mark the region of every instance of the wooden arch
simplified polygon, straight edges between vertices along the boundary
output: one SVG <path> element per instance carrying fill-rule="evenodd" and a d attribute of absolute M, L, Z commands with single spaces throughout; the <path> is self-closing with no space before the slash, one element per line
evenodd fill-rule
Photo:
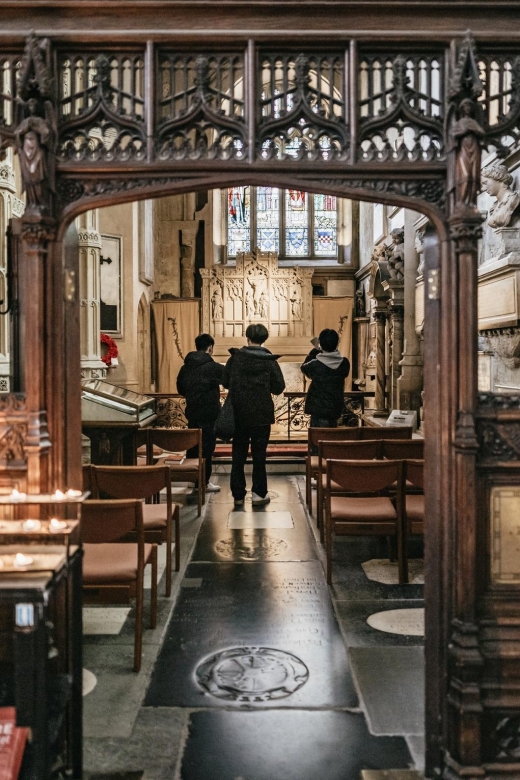
<path fill-rule="evenodd" d="M 22 418 L 27 491 L 50 492 L 65 485 L 79 487 L 81 476 L 79 394 L 78 255 L 72 218 L 86 209 L 143 198 L 238 184 L 269 184 L 405 206 L 426 214 L 434 226 L 425 236 L 426 319 L 425 326 L 425 382 L 428 527 L 426 572 L 427 772 L 451 779 L 520 776 L 520 585 L 498 581 L 492 574 L 492 489 L 520 485 L 520 398 L 477 395 L 477 250 L 482 218 L 476 207 L 482 146 L 492 144 L 498 149 L 519 138 L 520 96 L 520 43 L 493 52 L 488 45 L 477 48 L 472 38 L 431 36 L 416 43 L 396 34 L 382 52 L 381 42 L 297 37 L 246 39 L 215 34 L 213 49 L 193 33 L 180 42 L 161 35 L 155 41 L 136 32 L 128 43 L 115 45 L 109 31 L 87 39 L 77 32 L 60 39 L 28 37 L 24 51 L 0 39 L 0 62 L 6 86 L 0 94 L 0 149 L 13 144 L 18 152 L 27 202 L 26 214 L 12 226 L 12 255 L 17 258 L 22 371 L 18 394 L 0 398 L 0 426 L 6 431 Z M 513 75 L 498 97 L 507 110 L 493 115 L 489 69 L 493 61 Z M 240 93 L 233 90 L 238 80 L 244 86 Z M 283 72 L 280 84 L 271 74 Z"/>

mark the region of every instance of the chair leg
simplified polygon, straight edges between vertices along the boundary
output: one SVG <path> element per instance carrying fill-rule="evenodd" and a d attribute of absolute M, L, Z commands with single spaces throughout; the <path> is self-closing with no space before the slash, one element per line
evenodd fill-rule
<path fill-rule="evenodd" d="M 332 537 L 331 520 L 328 516 L 328 513 L 326 513 L 325 518 L 325 536 L 326 558 L 326 574 L 327 584 L 330 586 L 332 583 L 331 571 L 332 561 Z"/>
<path fill-rule="evenodd" d="M 135 631 L 134 636 L 134 672 L 139 672 L 141 667 L 142 649 L 143 616 L 143 597 L 144 595 L 143 580 L 138 578 L 137 584 L 136 601 Z"/>
<path fill-rule="evenodd" d="M 150 616 L 150 628 L 152 629 L 156 628 L 157 622 L 157 597 L 158 581 L 157 583 L 158 575 L 158 550 L 157 545 L 153 545 L 151 560 L 151 593 Z"/>
<path fill-rule="evenodd" d="M 324 539 L 324 522 L 323 499 L 323 491 L 321 483 L 321 474 L 318 474 L 317 491 L 316 490 L 317 496 L 316 500 L 317 502 L 316 513 L 316 517 L 317 527 L 320 533 L 320 541 L 323 545 Z"/>
<path fill-rule="evenodd" d="M 398 562 L 399 584 L 408 584 L 409 580 L 408 563 L 407 536 L 407 530 L 405 526 L 406 520 L 399 522 L 397 530 L 397 550 Z"/>
<path fill-rule="evenodd" d="M 198 504 L 198 516 L 200 517 L 202 511 L 203 497 L 204 486 L 202 477 L 199 477 L 198 488 L 197 498 Z"/>
<path fill-rule="evenodd" d="M 168 518 L 168 525 L 166 531 L 166 573 L 165 594 L 168 598 L 171 594 L 172 584 L 172 545 L 173 541 L 172 536 L 172 518 Z"/>
<path fill-rule="evenodd" d="M 176 506 L 174 512 L 174 522 L 175 544 L 175 571 L 180 571 L 180 513 L 179 506 Z"/>
<path fill-rule="evenodd" d="M 395 562 L 398 556 L 397 553 L 397 548 L 396 539 L 395 535 L 390 537 L 386 537 L 388 538 L 389 552 L 389 559 L 391 563 Z"/>
<path fill-rule="evenodd" d="M 312 498 L 311 479 L 311 475 L 309 467 L 308 458 L 306 464 L 306 500 L 307 506 L 310 512 L 312 512 Z"/>

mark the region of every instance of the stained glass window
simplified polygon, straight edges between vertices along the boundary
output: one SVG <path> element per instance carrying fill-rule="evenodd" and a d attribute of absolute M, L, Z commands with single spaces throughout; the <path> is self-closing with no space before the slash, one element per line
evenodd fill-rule
<path fill-rule="evenodd" d="M 336 254 L 337 250 L 337 201 L 335 196 L 323 195 L 314 195 L 314 254 L 317 256 L 332 256 Z"/>
<path fill-rule="evenodd" d="M 256 217 L 257 219 L 257 245 L 261 251 L 266 251 L 279 252 L 280 216 L 280 192 L 278 188 L 262 187 L 258 187 L 256 203 L 257 207 Z"/>
<path fill-rule="evenodd" d="M 246 252 L 250 250 L 250 230 L 251 224 L 250 191 L 250 187 L 234 187 L 228 189 L 228 216 L 227 220 L 228 228 L 228 254 L 235 257 L 238 252 Z"/>
<path fill-rule="evenodd" d="M 258 247 L 262 251 L 278 252 L 280 259 L 305 258 L 335 258 L 337 254 L 337 200 L 335 196 L 323 195 L 313 195 L 297 190 L 284 190 L 268 187 L 235 187 L 227 189 L 227 222 L 228 238 L 227 255 L 235 258 L 238 253 Z"/>
<path fill-rule="evenodd" d="M 309 255 L 308 227 L 308 203 L 309 199 L 307 193 L 296 190 L 285 190 L 285 250 L 287 256 L 294 256 L 305 257 Z"/>

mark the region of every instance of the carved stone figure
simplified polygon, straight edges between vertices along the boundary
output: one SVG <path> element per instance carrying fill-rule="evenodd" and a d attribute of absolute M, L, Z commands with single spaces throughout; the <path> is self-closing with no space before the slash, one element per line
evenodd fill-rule
<path fill-rule="evenodd" d="M 258 304 L 258 313 L 261 318 L 267 319 L 268 315 L 268 295 L 266 290 L 263 290 L 260 296 Z"/>
<path fill-rule="evenodd" d="M 245 299 L 245 306 L 246 318 L 251 318 L 256 312 L 255 307 L 255 303 L 252 289 L 248 284 L 246 288 Z"/>
<path fill-rule="evenodd" d="M 365 293 L 364 289 L 358 289 L 355 294 L 355 309 L 357 318 L 362 318 L 366 317 Z"/>
<path fill-rule="evenodd" d="M 212 296 L 212 314 L 213 320 L 222 319 L 223 313 L 223 300 L 221 286 L 217 283 L 214 288 Z"/>
<path fill-rule="evenodd" d="M 291 295 L 291 310 L 293 319 L 298 320 L 302 318 L 301 288 L 297 286 L 292 289 Z"/>
<path fill-rule="evenodd" d="M 474 117 L 474 107 L 472 99 L 466 98 L 461 101 L 459 108 L 459 119 L 452 125 L 451 134 L 457 151 L 455 163 L 454 179 L 455 187 L 456 205 L 460 207 L 469 206 L 475 206 L 479 188 L 481 160 L 481 140 L 484 135 L 484 131 Z"/>
<path fill-rule="evenodd" d="M 520 203 L 520 193 L 513 190 L 513 178 L 505 165 L 495 163 L 483 169 L 481 176 L 482 178 L 482 190 L 495 197 L 496 201 L 491 207 L 488 213 L 487 223 L 491 228 L 495 229 L 506 227 L 510 224 L 513 214 Z"/>
<path fill-rule="evenodd" d="M 424 255 L 424 242 L 425 230 L 417 230 L 416 232 L 414 246 L 416 251 L 419 256 L 419 263 L 417 271 L 417 277 L 422 276 L 424 272 L 424 264 L 425 260 Z"/>
<path fill-rule="evenodd" d="M 391 279 L 398 281 L 402 281 L 404 278 L 404 228 L 396 228 L 390 232 L 393 243 L 393 247 L 388 257 L 388 269 Z"/>

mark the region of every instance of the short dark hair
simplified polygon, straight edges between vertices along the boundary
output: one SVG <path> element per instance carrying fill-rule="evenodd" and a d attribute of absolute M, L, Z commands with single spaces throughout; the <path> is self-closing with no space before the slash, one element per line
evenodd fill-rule
<path fill-rule="evenodd" d="M 327 328 L 321 331 L 319 335 L 319 341 L 321 349 L 326 352 L 330 352 L 334 351 L 337 347 L 339 342 L 339 336 L 336 330 Z"/>
<path fill-rule="evenodd" d="M 202 333 L 195 338 L 195 345 L 197 351 L 206 351 L 209 347 L 214 346 L 215 341 L 211 335 L 206 333 Z"/>
<path fill-rule="evenodd" d="M 249 340 L 255 344 L 263 344 L 268 338 L 269 334 L 267 329 L 264 325 L 260 324 L 250 324 L 246 330 L 246 336 Z"/>

